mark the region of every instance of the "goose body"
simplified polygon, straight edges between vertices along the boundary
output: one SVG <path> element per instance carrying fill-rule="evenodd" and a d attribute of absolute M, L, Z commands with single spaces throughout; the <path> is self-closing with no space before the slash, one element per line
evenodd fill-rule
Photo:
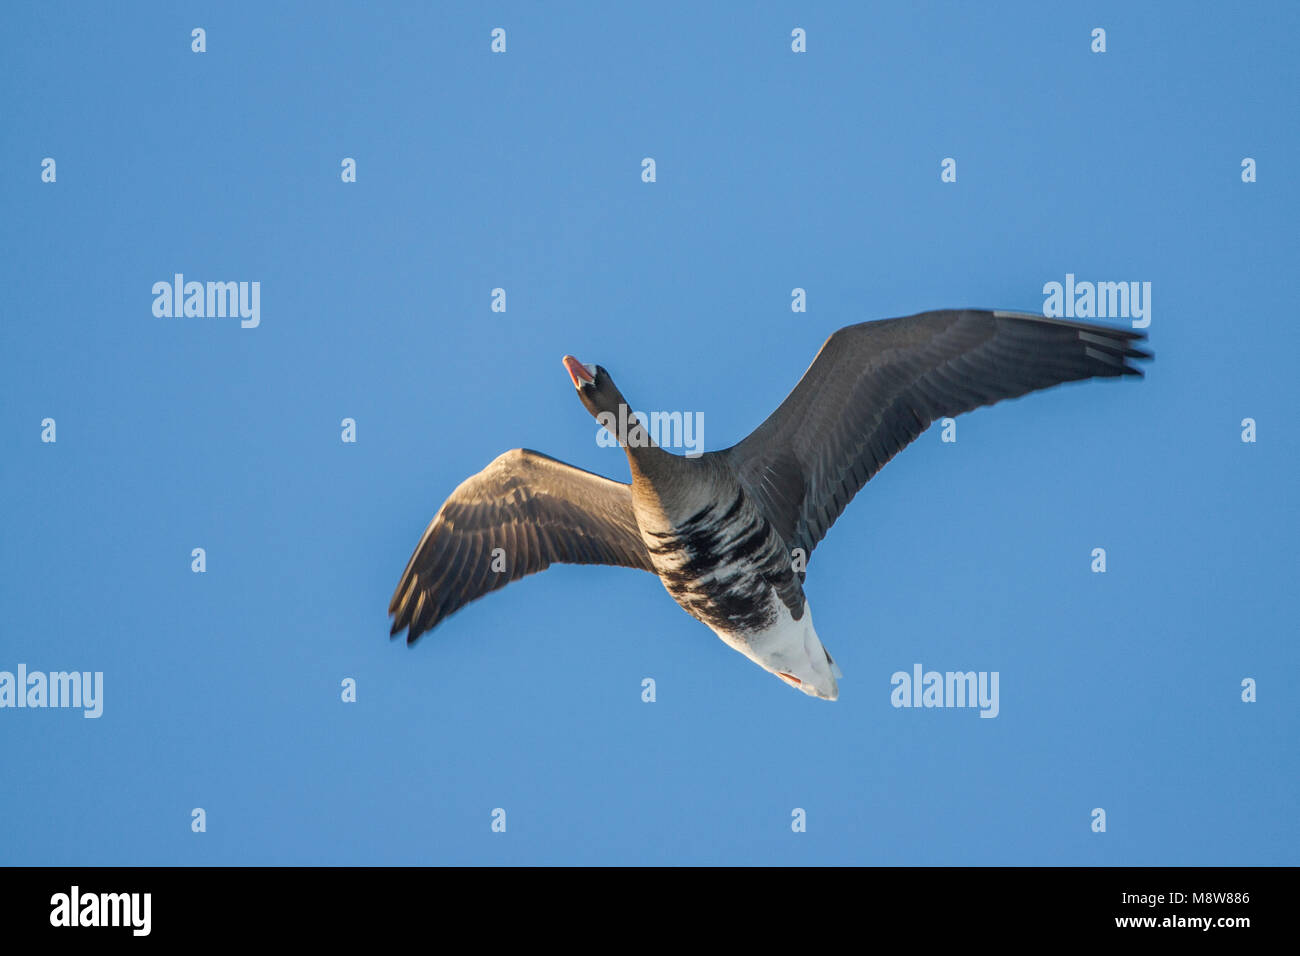
<path fill-rule="evenodd" d="M 633 474 L 633 512 L 653 568 L 671 597 L 690 615 L 708 626 L 723 641 L 764 668 L 811 695 L 834 700 L 838 695 L 833 663 L 816 635 L 801 583 L 785 545 L 759 506 L 716 456 L 697 466 L 701 473 L 680 483 L 681 495 L 665 503 L 650 479 Z"/>
<path fill-rule="evenodd" d="M 803 584 L 806 559 L 850 500 L 882 466 L 935 420 L 1068 381 L 1142 374 L 1129 360 L 1151 357 L 1133 345 L 1140 333 L 1019 313 L 952 309 L 846 327 L 830 337 L 783 404 L 740 444 L 691 459 L 675 456 L 656 446 L 635 419 L 618 439 L 630 463 L 631 484 L 613 481 L 529 450 L 508 451 L 459 486 L 430 523 L 410 559 L 390 603 L 393 636 L 406 629 L 409 644 L 470 601 L 555 562 L 636 567 L 656 574 L 674 601 L 729 645 L 791 686 L 813 697 L 836 700 L 841 673 L 815 631 Z M 564 364 L 583 404 L 593 416 L 627 422 L 629 406 L 605 370 L 565 355 Z"/>

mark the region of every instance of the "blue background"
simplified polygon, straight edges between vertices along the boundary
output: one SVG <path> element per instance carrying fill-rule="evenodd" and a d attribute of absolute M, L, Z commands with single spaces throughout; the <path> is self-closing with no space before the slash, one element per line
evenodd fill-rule
<path fill-rule="evenodd" d="M 956 4 L 346 5 L 6 4 L 0 36 L 2 493 L 0 669 L 104 671 L 104 717 L 57 710 L 0 710 L 0 862 L 31 864 L 485 863 L 1298 864 L 1296 497 L 1297 38 L 1296 4 Z M 386 603 L 423 528 L 455 485 L 507 448 L 526 446 L 626 481 L 623 454 L 602 447 L 558 360 L 565 351 L 605 366 L 637 409 L 703 411 L 708 449 L 737 442 L 785 397 L 828 333 L 854 322 L 955 305 L 1041 310 L 1044 282 L 1081 279 L 1151 281 L 1153 362 L 1146 381 L 1069 386 L 960 418 L 956 445 L 929 430 L 865 488 L 812 558 L 808 589 L 819 633 L 846 673 L 835 705 L 796 694 L 687 617 L 649 574 L 614 568 L 557 567 L 465 609 L 411 649 L 387 639 Z M 939 670 L 999 670 L 1002 714 L 891 708 L 889 676 L 918 663 Z M 262 282 L 262 323 L 153 317 L 151 286 L 172 277 Z M 490 29 L 508 30 L 508 53 L 490 54 Z M 1092 548 L 1108 549 L 1108 573 L 1089 572 Z M 942 158 L 958 159 L 958 183 L 940 183 Z M 1108 30 L 1108 53 L 1089 52 L 1094 26 Z M 791 313 L 792 288 L 808 289 L 808 313 Z M 1242 418 L 1258 420 L 1258 444 L 1240 441 Z M 358 703 L 340 702 L 342 678 L 358 680 Z M 1259 681 L 1258 703 L 1239 701 L 1244 677 Z M 340 182 L 341 158 L 357 159 L 358 182 Z M 1240 182 L 1244 156 L 1258 160 L 1259 182 Z M 790 52 L 793 27 L 807 29 L 808 53 Z M 340 442 L 342 418 L 357 419 L 357 444 Z M 508 312 L 489 311 L 492 288 L 507 289 Z M 190 832 L 191 808 L 207 810 L 207 833 Z M 40 443 L 44 417 L 57 419 L 57 444 Z M 207 573 L 190 572 L 193 547 L 207 549 Z M 207 29 L 207 53 L 190 52 L 194 26 Z M 1108 811 L 1106 834 L 1089 829 L 1094 806 Z M 489 830 L 494 807 L 508 811 L 506 834 Z M 57 159 L 57 183 L 39 180 L 45 156 Z M 644 156 L 656 158 L 658 182 L 640 181 Z M 641 702 L 642 678 L 657 680 L 657 703 Z M 807 833 L 791 832 L 792 808 L 807 810 Z"/>

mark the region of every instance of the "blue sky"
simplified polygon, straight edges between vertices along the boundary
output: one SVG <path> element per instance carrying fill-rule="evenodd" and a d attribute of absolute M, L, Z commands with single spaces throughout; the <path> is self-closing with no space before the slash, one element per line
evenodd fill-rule
<path fill-rule="evenodd" d="M 1 415 L 5 533 L 0 539 L 0 669 L 103 671 L 104 711 L 0 709 L 0 862 L 27 864 L 501 863 L 1300 864 L 1297 771 L 1295 308 L 1298 7 L 1282 2 L 1239 11 L 1214 4 L 859 4 L 451 5 L 130 4 L 126 8 L 44 3 L 7 6 L 0 35 Z M 686 616 L 647 573 L 559 566 L 468 607 L 410 649 L 387 638 L 386 603 L 422 530 L 451 489 L 502 451 L 522 445 L 626 481 L 623 454 L 602 447 L 558 360 L 566 351 L 607 368 L 636 408 L 703 412 L 708 449 L 737 442 L 783 399 L 827 335 L 843 325 L 947 306 L 1041 310 L 1043 284 L 1065 278 L 1152 282 L 1151 365 L 1146 381 L 1074 385 L 961 417 L 952 445 L 933 427 L 870 482 L 813 555 L 807 587 L 820 635 L 846 673 L 834 705 L 793 693 Z M 890 675 L 914 665 L 1000 673 L 1000 715 L 890 707 Z M 195 280 L 260 281 L 262 322 L 153 316 L 151 287 L 179 272 Z M 507 30 L 507 53 L 489 52 L 491 28 Z M 1107 549 L 1107 573 L 1090 572 L 1092 548 Z M 807 53 L 790 52 L 792 28 L 807 30 Z M 792 288 L 807 289 L 807 313 L 790 311 Z M 1090 52 L 1092 28 L 1107 29 L 1107 52 Z M 957 159 L 957 182 L 939 182 L 944 157 Z M 1242 158 L 1257 160 L 1258 182 L 1241 182 Z M 357 443 L 340 441 L 341 419 L 356 419 Z M 1242 679 L 1258 681 L 1258 702 L 1240 701 Z M 192 28 L 206 29 L 207 52 L 190 52 Z M 342 158 L 356 158 L 357 182 L 340 181 Z M 339 700 L 345 677 L 358 682 L 357 703 Z M 207 572 L 190 572 L 194 547 L 206 549 Z M 807 833 L 791 832 L 792 809 L 807 811 Z M 657 182 L 641 182 L 642 158 L 655 158 Z M 41 442 L 42 419 L 56 419 L 57 442 Z"/>

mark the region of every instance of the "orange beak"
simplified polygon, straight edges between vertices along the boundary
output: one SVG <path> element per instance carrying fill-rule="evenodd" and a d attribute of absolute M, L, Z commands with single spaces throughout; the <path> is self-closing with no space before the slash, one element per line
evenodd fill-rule
<path fill-rule="evenodd" d="M 570 355 L 564 355 L 562 361 L 571 378 L 575 388 L 580 388 L 582 384 L 591 384 L 595 381 L 594 376 L 589 368 Z"/>

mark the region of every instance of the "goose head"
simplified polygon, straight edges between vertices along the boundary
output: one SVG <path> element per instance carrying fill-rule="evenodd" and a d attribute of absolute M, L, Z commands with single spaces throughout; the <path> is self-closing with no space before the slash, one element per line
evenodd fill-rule
<path fill-rule="evenodd" d="M 603 413 L 610 413 L 617 416 L 620 404 L 626 404 L 623 397 L 606 371 L 599 365 L 582 363 L 571 355 L 565 355 L 562 361 L 583 404 L 592 416 L 597 418 Z"/>

